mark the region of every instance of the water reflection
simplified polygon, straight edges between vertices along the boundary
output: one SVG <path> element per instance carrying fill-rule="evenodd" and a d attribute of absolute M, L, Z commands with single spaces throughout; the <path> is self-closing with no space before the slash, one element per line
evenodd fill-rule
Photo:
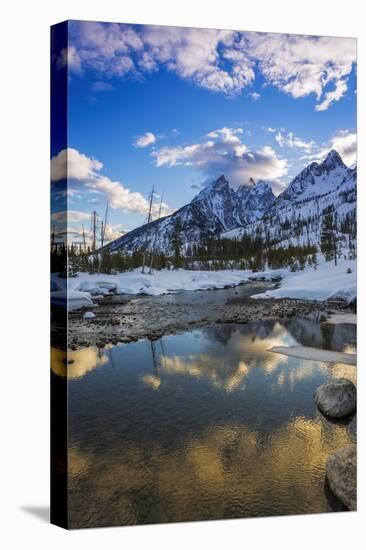
<path fill-rule="evenodd" d="M 90 347 L 87 361 L 86 349 L 75 358 L 75 379 L 69 385 L 69 504 L 73 527 L 79 527 L 322 512 L 340 509 L 340 505 L 324 489 L 324 466 L 328 454 L 355 440 L 355 419 L 343 424 L 328 422 L 318 411 L 313 402 L 313 390 L 330 377 L 355 374 L 355 367 L 304 360 L 267 352 L 270 346 L 305 344 L 301 339 L 303 327 L 291 330 L 284 324 L 269 322 L 244 326 L 220 325 L 164 338 L 156 343 L 144 341 L 112 348 L 101 355 Z M 355 339 L 355 333 L 343 332 L 338 324 L 336 345 L 343 348 Z"/>
<path fill-rule="evenodd" d="M 242 425 L 219 425 L 186 440 L 184 444 L 168 450 L 160 443 L 109 447 L 105 453 L 90 454 L 82 458 L 77 454 L 77 467 L 73 467 L 70 479 L 71 496 L 70 511 L 75 526 L 94 526 L 195 520 L 287 514 L 324 512 L 331 509 L 324 493 L 324 465 L 328 454 L 349 443 L 349 435 L 343 426 L 328 425 L 321 419 L 312 421 L 299 417 L 270 434 L 262 434 Z M 88 467 L 87 477 L 83 468 L 87 463 Z"/>
<path fill-rule="evenodd" d="M 101 351 L 96 347 L 81 348 L 83 349 L 63 351 L 57 348 L 51 348 L 51 368 L 54 373 L 55 374 L 62 377 L 67 377 L 70 379 L 81 378 L 87 373 L 99 366 L 108 363 L 108 348 L 102 351 Z"/>

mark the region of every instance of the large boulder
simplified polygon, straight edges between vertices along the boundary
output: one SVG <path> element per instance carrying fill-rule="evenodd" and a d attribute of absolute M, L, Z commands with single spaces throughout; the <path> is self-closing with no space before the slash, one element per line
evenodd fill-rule
<path fill-rule="evenodd" d="M 357 507 L 357 459 L 356 446 L 354 445 L 342 449 L 329 456 L 326 465 L 326 476 L 330 487 L 335 496 L 350 510 L 355 511 Z"/>
<path fill-rule="evenodd" d="M 349 379 L 341 378 L 328 382 L 327 382 L 318 387 L 314 393 L 315 402 L 322 413 L 330 417 L 337 418 L 345 417 L 353 413 L 356 408 L 356 387 Z"/>

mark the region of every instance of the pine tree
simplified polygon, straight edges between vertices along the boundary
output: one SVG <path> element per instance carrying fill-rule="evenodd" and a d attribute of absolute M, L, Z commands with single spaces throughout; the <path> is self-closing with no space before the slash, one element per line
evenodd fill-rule
<path fill-rule="evenodd" d="M 340 254 L 340 245 L 337 233 L 337 214 L 335 214 L 330 210 L 325 214 L 323 216 L 321 232 L 320 243 L 321 250 L 324 255 L 326 261 L 334 260 L 336 266 L 337 265 L 337 261 Z"/>
<path fill-rule="evenodd" d="M 75 249 L 73 245 L 72 244 L 68 251 L 67 264 L 67 276 L 70 277 L 76 277 L 77 274 L 79 269 L 79 264 Z"/>
<path fill-rule="evenodd" d="M 111 274 L 112 268 L 112 259 L 110 251 L 108 249 L 104 249 L 101 255 L 100 271 L 107 274 Z"/>

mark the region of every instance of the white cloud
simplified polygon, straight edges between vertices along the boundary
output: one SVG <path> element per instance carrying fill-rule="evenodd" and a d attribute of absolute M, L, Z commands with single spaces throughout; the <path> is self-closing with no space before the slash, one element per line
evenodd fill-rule
<path fill-rule="evenodd" d="M 147 133 L 141 135 L 136 138 L 134 143 L 135 147 L 140 148 L 144 148 L 155 143 L 157 140 L 156 136 L 151 132 L 145 132 Z"/>
<path fill-rule="evenodd" d="M 67 210 L 68 211 L 63 211 L 51 214 L 51 220 L 55 222 L 62 223 L 68 222 L 69 223 L 73 223 L 88 220 L 90 220 L 90 213 L 81 211 Z"/>
<path fill-rule="evenodd" d="M 331 140 L 331 148 L 337 150 L 341 156 L 343 160 L 348 166 L 352 166 L 356 165 L 357 159 L 357 134 L 348 130 L 342 130 L 337 133 Z"/>
<path fill-rule="evenodd" d="M 318 148 L 318 149 L 314 154 L 303 157 L 307 160 L 323 161 L 331 149 L 335 149 L 340 155 L 344 163 L 350 167 L 355 167 L 357 160 L 357 136 L 356 132 L 347 129 L 339 131 L 330 139 L 328 143 Z"/>
<path fill-rule="evenodd" d="M 87 180 L 93 177 L 97 171 L 102 170 L 103 164 L 98 161 L 87 156 L 72 148 L 68 148 L 61 151 L 51 159 L 51 181 L 57 181 L 68 178 L 83 181 Z"/>
<path fill-rule="evenodd" d="M 324 97 L 321 103 L 317 104 L 315 108 L 316 111 L 326 111 L 333 101 L 339 101 L 343 97 L 347 90 L 347 84 L 345 80 L 340 80 L 336 82 L 334 90 L 325 93 Z"/>
<path fill-rule="evenodd" d="M 287 160 L 278 157 L 273 149 L 267 146 L 254 150 L 250 149 L 241 139 L 243 130 L 224 127 L 210 132 L 199 142 L 184 146 L 170 147 L 164 147 L 152 152 L 157 167 L 168 166 L 191 166 L 200 172 L 206 177 L 211 177 L 221 173 L 225 174 L 230 183 L 234 187 L 247 183 L 250 178 L 257 179 L 265 179 L 271 181 L 278 180 L 287 173 L 288 165 Z"/>
<path fill-rule="evenodd" d="M 275 139 L 281 148 L 286 147 L 299 149 L 305 152 L 310 153 L 315 145 L 315 141 L 312 140 L 308 142 L 294 135 L 293 132 L 284 133 L 284 132 L 280 130 L 275 134 Z"/>
<path fill-rule="evenodd" d="M 232 47 L 235 39 L 235 33 L 230 31 L 224 31 L 209 29 L 147 26 L 143 31 L 142 38 L 144 45 L 156 62 L 165 65 L 167 69 L 175 72 L 183 78 L 190 79 L 200 86 L 211 90 L 231 94 L 239 91 L 252 82 L 254 78 L 253 63 L 245 54 Z"/>
<path fill-rule="evenodd" d="M 261 94 L 257 92 L 253 92 L 248 94 L 249 96 L 252 100 L 253 101 L 258 101 L 260 99 L 261 95 Z"/>
<path fill-rule="evenodd" d="M 240 92 L 254 81 L 256 68 L 263 76 L 266 84 L 272 85 L 295 98 L 299 98 L 314 94 L 318 101 L 316 111 L 326 110 L 334 101 L 338 101 L 347 91 L 347 78 L 356 62 L 356 40 L 351 38 L 322 37 L 266 33 L 240 32 L 204 29 L 150 26 L 133 27 L 128 25 L 85 22 L 74 22 L 70 24 L 71 30 L 71 45 L 68 52 L 62 53 L 59 62 L 62 66 L 69 59 L 69 71 L 81 74 L 83 69 L 91 69 L 107 77 L 141 76 L 158 70 L 162 66 L 206 89 L 231 95 Z M 250 94 L 253 100 L 258 99 L 258 92 Z"/>
<path fill-rule="evenodd" d="M 235 47 L 238 34 L 231 31 L 171 27 L 145 26 L 138 30 L 126 25 L 81 22 L 72 24 L 72 35 L 73 47 L 77 50 L 81 65 L 87 69 L 92 69 L 108 77 L 113 76 L 123 77 L 127 74 L 149 73 L 158 70 L 161 65 L 168 70 L 177 73 L 180 77 L 191 80 L 201 87 L 226 94 L 235 94 L 252 82 L 255 76 L 253 69 L 254 61 L 243 52 Z"/>
<path fill-rule="evenodd" d="M 70 148 L 62 151 L 56 156 L 51 159 L 51 177 L 52 181 L 56 181 L 67 178 L 68 180 L 76 180 L 86 186 L 90 192 L 101 192 L 105 194 L 111 207 L 115 209 L 120 209 L 137 213 L 144 214 L 148 211 L 149 203 L 147 199 L 139 192 L 132 192 L 121 183 L 113 180 L 99 173 L 103 166 L 103 164 L 97 160 L 86 156 L 75 149 Z M 169 209 L 168 204 L 163 203 L 162 208 L 163 216 Z"/>
<path fill-rule="evenodd" d="M 105 242 L 113 241 L 114 240 L 120 237 L 128 231 L 124 230 L 122 224 L 109 224 L 107 223 L 105 230 Z"/>
<path fill-rule="evenodd" d="M 323 100 L 319 105 L 325 100 L 324 106 L 316 110 L 324 110 L 329 107 L 332 102 L 339 99 L 347 89 L 346 78 L 351 72 L 353 64 L 356 63 L 356 40 L 351 38 L 322 37 L 263 33 L 246 33 L 243 39 L 246 43 L 247 51 L 258 60 L 260 70 L 266 79 L 267 83 L 271 84 L 295 98 L 304 97 L 314 93 L 319 101 L 321 99 L 325 88 L 330 85 L 334 86 L 334 90 L 326 92 Z"/>

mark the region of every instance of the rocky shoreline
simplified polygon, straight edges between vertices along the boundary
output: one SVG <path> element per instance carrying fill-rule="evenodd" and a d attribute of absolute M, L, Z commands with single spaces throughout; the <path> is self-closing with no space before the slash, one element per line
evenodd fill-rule
<path fill-rule="evenodd" d="M 187 292 L 177 294 L 154 297 L 140 296 L 126 296 L 110 295 L 98 298 L 96 307 L 91 310 L 96 314 L 88 319 L 83 318 L 86 309 L 68 313 L 68 346 L 72 349 L 93 345 L 102 347 L 108 344 L 126 343 L 146 338 L 153 340 L 159 339 L 161 336 L 217 323 L 227 323 L 244 324 L 256 321 L 289 319 L 295 316 L 308 317 L 317 315 L 320 320 L 325 320 L 327 315 L 334 312 L 349 312 L 348 306 L 341 302 L 316 302 L 306 300 L 278 299 L 255 300 L 248 296 L 255 290 L 262 290 L 266 285 L 250 285 L 245 296 L 238 287 L 223 290 Z M 61 329 L 55 316 L 52 322 L 54 336 L 53 341 L 57 347 L 58 333 Z"/>

